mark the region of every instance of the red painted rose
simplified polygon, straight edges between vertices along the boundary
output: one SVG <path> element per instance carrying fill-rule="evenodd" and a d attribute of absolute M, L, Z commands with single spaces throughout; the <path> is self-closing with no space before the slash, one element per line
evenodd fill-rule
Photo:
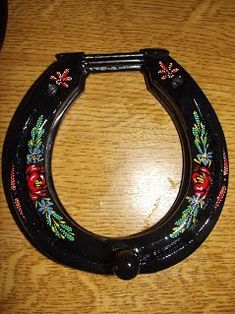
<path fill-rule="evenodd" d="M 45 172 L 44 167 L 41 167 L 34 164 L 29 164 L 26 171 L 26 175 L 27 185 L 30 197 L 33 201 L 36 201 L 39 197 L 46 196 L 46 191 L 47 185 L 46 187 Z"/>
<path fill-rule="evenodd" d="M 206 198 L 207 195 L 209 191 L 211 183 L 211 174 L 208 168 L 204 166 L 200 166 L 202 167 L 196 167 L 192 175 L 192 180 L 194 184 L 194 195 L 201 197 L 202 199 Z"/>

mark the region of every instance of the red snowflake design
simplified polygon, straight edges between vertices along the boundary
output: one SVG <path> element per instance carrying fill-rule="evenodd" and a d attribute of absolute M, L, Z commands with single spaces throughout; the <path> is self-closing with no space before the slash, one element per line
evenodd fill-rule
<path fill-rule="evenodd" d="M 69 69 L 65 69 L 63 73 L 61 75 L 61 72 L 57 71 L 55 76 L 53 75 L 49 78 L 54 81 L 55 81 L 56 85 L 61 85 L 66 88 L 70 87 L 69 86 L 69 84 L 65 82 L 69 82 L 72 81 L 72 77 L 68 76 L 70 70 Z"/>
<path fill-rule="evenodd" d="M 173 67 L 173 63 L 169 63 L 169 65 L 168 66 L 161 61 L 159 61 L 159 64 L 161 68 L 162 69 L 157 72 L 162 75 L 161 78 L 162 80 L 166 80 L 168 78 L 173 78 L 175 73 L 176 73 L 180 70 L 177 68 L 171 68 Z"/>

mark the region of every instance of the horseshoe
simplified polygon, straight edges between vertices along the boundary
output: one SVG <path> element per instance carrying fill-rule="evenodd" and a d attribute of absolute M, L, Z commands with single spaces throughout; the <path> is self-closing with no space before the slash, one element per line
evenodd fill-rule
<path fill-rule="evenodd" d="M 139 273 L 152 273 L 174 265 L 189 256 L 206 238 L 213 228 L 221 212 L 227 190 L 228 180 L 228 161 L 226 145 L 222 129 L 213 108 L 197 84 L 179 63 L 170 57 L 168 50 L 158 49 L 145 49 L 131 53 L 105 54 L 64 53 L 56 55 L 57 60 L 43 73 L 30 89 L 17 109 L 11 122 L 5 140 L 3 152 L 3 180 L 5 193 L 11 212 L 23 233 L 34 246 L 48 257 L 60 263 L 82 270 L 100 274 L 115 274 L 122 279 L 132 279 Z M 125 71 L 137 71 L 138 69 L 144 76 L 147 88 L 161 103 L 171 117 L 179 134 L 183 153 L 183 163 L 182 180 L 177 198 L 168 212 L 157 224 L 145 231 L 125 237 L 115 238 L 97 235 L 85 229 L 74 221 L 63 207 L 55 190 L 51 172 L 51 153 L 55 137 L 62 118 L 75 98 L 83 91 L 86 77 L 91 73 Z"/>

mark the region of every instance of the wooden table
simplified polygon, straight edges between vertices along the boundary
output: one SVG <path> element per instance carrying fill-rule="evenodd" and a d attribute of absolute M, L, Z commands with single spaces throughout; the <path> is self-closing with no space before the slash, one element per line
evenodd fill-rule
<path fill-rule="evenodd" d="M 11 117 L 29 86 L 54 59 L 54 53 L 65 51 L 84 51 L 88 53 L 126 51 L 134 51 L 146 47 L 161 47 L 169 49 L 172 55 L 188 70 L 201 86 L 212 103 L 223 127 L 227 141 L 230 160 L 230 182 L 229 191 L 223 211 L 218 223 L 209 237 L 193 255 L 174 267 L 151 275 L 141 275 L 128 283 L 113 277 L 100 276 L 71 269 L 57 264 L 40 254 L 25 238 L 16 225 L 8 209 L 3 193 L 1 193 L 0 230 L 0 313 L 167 313 L 235 313 L 234 285 L 235 281 L 235 217 L 234 213 L 235 191 L 234 171 L 235 167 L 235 91 L 235 0 L 176 0 L 144 1 L 130 0 L 66 1 L 58 0 L 28 1 L 10 0 L 9 5 L 9 20 L 6 38 L 0 57 L 1 78 L 0 82 L 1 126 L 1 144 Z M 73 105 L 65 117 L 55 142 L 52 165 L 55 185 L 62 202 L 74 219 L 85 227 L 97 233 L 112 236 L 127 235 L 147 228 L 157 222 L 166 212 L 176 197 L 181 177 L 182 163 L 181 150 L 177 133 L 170 118 L 145 87 L 142 75 L 138 73 L 95 74 L 87 80 L 86 91 Z"/>

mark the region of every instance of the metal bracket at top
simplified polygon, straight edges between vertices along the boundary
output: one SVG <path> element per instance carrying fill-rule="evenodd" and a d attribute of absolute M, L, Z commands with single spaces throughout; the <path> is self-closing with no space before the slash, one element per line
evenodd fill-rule
<path fill-rule="evenodd" d="M 141 70 L 146 58 L 153 58 L 156 60 L 160 60 L 161 58 L 169 55 L 168 51 L 164 49 L 150 48 L 140 50 L 140 52 L 121 53 L 101 54 L 89 54 L 85 55 L 83 52 L 73 53 L 64 53 L 56 55 L 57 59 L 62 58 L 69 57 L 69 58 L 73 57 L 82 58 L 82 62 L 84 70 L 88 73 L 95 72 L 103 72 L 126 71 L 136 71 Z"/>

